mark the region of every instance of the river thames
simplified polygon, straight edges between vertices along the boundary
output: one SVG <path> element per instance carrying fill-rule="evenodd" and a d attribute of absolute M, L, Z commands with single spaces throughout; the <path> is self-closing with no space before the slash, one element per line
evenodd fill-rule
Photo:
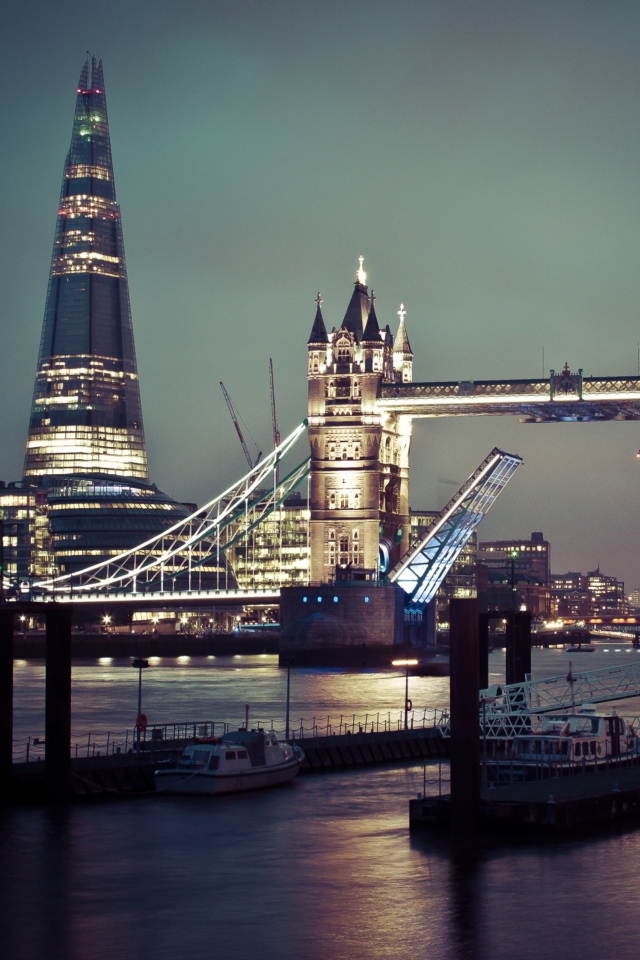
<path fill-rule="evenodd" d="M 163 796 L 53 808 L 2 809 L 0 850 L 2 955 L 9 960 L 121 960 L 173 960 L 211 958 L 235 960 L 373 960 L 426 957 L 436 960 L 547 960 L 565 958 L 634 960 L 638 956 L 640 829 L 617 827 L 588 837 L 532 843 L 481 841 L 461 851 L 427 834 L 409 835 L 408 802 L 423 786 L 423 765 L 299 776 L 292 784 L 273 790 L 214 799 Z M 272 657 L 163 662 L 144 672 L 143 707 L 151 722 L 195 719 L 242 720 L 247 702 L 253 716 L 282 726 L 285 676 Z M 393 674 L 293 670 L 291 719 L 399 711 L 404 698 L 404 678 Z M 136 714 L 136 673 L 124 662 L 74 664 L 74 735 L 124 728 Z M 19 662 L 16 666 L 16 733 L 35 735 L 41 727 L 43 666 Z M 410 692 L 415 708 L 441 708 L 448 703 L 448 679 L 410 678 Z M 627 662 L 638 655 L 627 646 L 612 643 L 608 651 L 573 658 L 573 671 Z M 534 676 L 566 673 L 569 657 L 562 650 L 534 651 Z M 498 679 L 505 659 L 499 652 L 491 655 L 491 672 Z M 618 712 L 636 713 L 637 702 L 627 702 Z"/>

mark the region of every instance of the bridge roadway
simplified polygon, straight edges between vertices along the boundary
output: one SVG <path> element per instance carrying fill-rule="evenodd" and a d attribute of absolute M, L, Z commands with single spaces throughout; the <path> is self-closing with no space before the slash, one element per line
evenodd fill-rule
<path fill-rule="evenodd" d="M 383 384 L 377 407 L 400 416 L 421 417 L 436 417 L 506 415 L 520 416 L 523 422 L 536 423 L 566 421 L 585 422 L 615 420 L 640 420 L 640 377 L 584 377 L 581 370 L 574 374 L 566 368 L 558 374 L 553 371 L 548 379 L 493 381 L 465 381 Z"/>
<path fill-rule="evenodd" d="M 279 604 L 280 589 L 275 587 L 266 589 L 190 591 L 119 593 L 74 591 L 59 591 L 38 599 L 45 603 L 53 602 L 63 604 L 73 603 L 74 607 L 101 607 L 110 606 L 120 609 L 141 609 L 148 610 L 187 607 L 200 607 L 209 609 L 213 606 L 229 607 Z"/>

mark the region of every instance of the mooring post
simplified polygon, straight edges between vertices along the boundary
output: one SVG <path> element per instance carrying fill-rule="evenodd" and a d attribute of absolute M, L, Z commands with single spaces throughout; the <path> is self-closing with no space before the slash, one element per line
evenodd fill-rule
<path fill-rule="evenodd" d="M 70 750 L 71 728 L 71 638 L 72 608 L 68 605 L 52 604 L 46 615 L 46 668 L 45 691 L 45 750 L 46 798 L 51 804 L 69 800 L 71 768 Z"/>
<path fill-rule="evenodd" d="M 525 675 L 531 673 L 531 611 L 520 611 L 511 615 L 507 620 L 506 633 L 506 665 L 505 676 L 506 684 L 521 683 L 525 681 Z"/>
<path fill-rule="evenodd" d="M 12 769 L 13 725 L 13 656 L 14 634 L 14 612 L 4 604 L 0 604 L 0 800 L 4 803 L 8 799 Z"/>
<path fill-rule="evenodd" d="M 479 724 L 479 628 L 478 603 L 476 599 L 451 599 L 450 604 L 450 702 L 451 822 L 452 836 L 459 838 L 475 836 L 477 830 L 477 821 L 480 796 L 480 747 Z"/>

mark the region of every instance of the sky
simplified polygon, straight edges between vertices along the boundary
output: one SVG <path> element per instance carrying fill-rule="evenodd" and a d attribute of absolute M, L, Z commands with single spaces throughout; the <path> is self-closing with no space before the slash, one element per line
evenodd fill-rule
<path fill-rule="evenodd" d="M 640 4 L 635 0 L 504 0 L 112 0 L 108 3 L 4 0 L 0 55 L 0 478 L 10 481 L 21 475 L 63 164 L 70 140 L 78 76 L 88 50 L 103 59 L 117 194 L 121 207 L 151 480 L 176 499 L 205 503 L 247 470 L 218 382 L 222 379 L 259 449 L 270 450 L 269 358 L 273 358 L 280 432 L 285 437 L 306 414 L 306 346 L 320 290 L 327 327 L 340 326 L 362 254 L 380 323 L 397 327 L 399 304 L 405 303 L 416 381 L 540 377 L 564 366 L 601 376 L 638 374 L 640 351 Z M 506 417 L 414 421 L 410 500 L 415 509 L 439 509 L 495 445 L 525 458 L 522 466 L 480 528 L 480 539 L 523 538 L 540 529 L 551 542 L 552 571 L 595 569 L 624 579 L 628 590 L 639 585 L 640 423 L 525 425 Z"/>

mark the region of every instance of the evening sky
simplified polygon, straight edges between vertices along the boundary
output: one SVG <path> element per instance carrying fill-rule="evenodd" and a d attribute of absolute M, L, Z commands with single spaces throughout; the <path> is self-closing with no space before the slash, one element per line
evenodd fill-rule
<path fill-rule="evenodd" d="M 4 0 L 0 43 L 1 123 L 0 477 L 11 481 L 21 474 L 63 163 L 70 140 L 77 81 L 87 50 L 103 58 L 118 200 L 121 206 L 151 479 L 176 498 L 204 503 L 245 471 L 246 465 L 218 385 L 223 379 L 251 434 L 268 451 L 271 437 L 268 360 L 274 358 L 279 423 L 283 437 L 305 416 L 306 343 L 320 290 L 327 327 L 340 326 L 362 254 L 380 322 L 396 329 L 400 302 L 404 301 L 417 381 L 540 377 L 565 364 L 588 375 L 636 375 L 639 369 L 640 235 L 640 6 L 637 2 L 446 0 L 297 0 L 117 0 L 84 3 Z M 601 569 L 625 580 L 628 590 L 638 585 L 638 516 L 640 423 L 522 425 L 507 417 L 415 422 L 411 498 L 414 508 L 439 508 L 494 445 L 523 456 L 525 463 L 481 527 L 481 538 L 524 537 L 539 529 L 551 540 L 553 571 Z"/>

